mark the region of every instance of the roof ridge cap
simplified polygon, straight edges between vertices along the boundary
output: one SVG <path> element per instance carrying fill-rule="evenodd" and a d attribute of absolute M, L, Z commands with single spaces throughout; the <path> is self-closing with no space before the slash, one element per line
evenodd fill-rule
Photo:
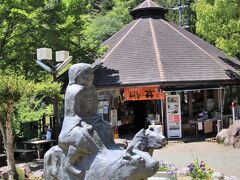
<path fill-rule="evenodd" d="M 155 4 L 157 6 L 162 7 L 162 6 L 153 1 L 152 0 L 153 4 Z"/>
<path fill-rule="evenodd" d="M 150 1 L 151 0 L 146 0 L 147 4 L 148 2 L 148 7 L 150 7 L 151 6 Z"/>
<path fill-rule="evenodd" d="M 224 69 L 226 69 L 226 67 L 213 56 L 206 51 L 201 47 L 194 42 L 185 35 L 178 30 L 167 22 L 161 19 L 162 21 L 163 22 L 173 29 L 179 34 L 195 46 L 207 55 L 214 60 Z"/>
<path fill-rule="evenodd" d="M 134 21 L 131 21 L 131 22 L 127 24 L 119 30 L 116 32 L 110 37 L 101 43 L 101 47 L 103 45 L 106 45 L 104 44 L 115 36 L 122 31 L 129 25 L 133 24 Z"/>
<path fill-rule="evenodd" d="M 121 43 L 127 36 L 134 28 L 139 22 L 140 20 L 139 18 L 135 23 L 128 31 L 118 42 L 116 45 L 115 43 L 115 45 L 111 50 L 108 54 L 107 52 L 107 55 L 100 61 L 103 62 L 111 55 L 111 53 L 120 45 L 118 44 L 122 44 Z"/>
<path fill-rule="evenodd" d="M 138 8 L 142 8 L 142 6 L 147 2 L 146 0 L 140 5 L 140 7 L 138 7 Z M 136 7 L 137 8 L 137 7 Z"/>
<path fill-rule="evenodd" d="M 152 36 L 153 43 L 156 56 L 156 59 L 158 66 L 159 73 L 159 77 L 160 81 L 164 81 L 162 80 L 166 78 L 165 77 L 162 63 L 161 62 L 160 51 L 158 46 L 156 37 L 156 33 L 154 29 L 153 23 L 152 22 L 152 18 L 149 18 L 150 27 Z"/>

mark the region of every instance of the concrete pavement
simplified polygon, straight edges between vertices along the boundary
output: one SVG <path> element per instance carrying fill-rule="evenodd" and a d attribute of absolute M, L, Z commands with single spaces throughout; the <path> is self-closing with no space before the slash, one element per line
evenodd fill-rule
<path fill-rule="evenodd" d="M 236 176 L 240 179 L 240 149 L 237 149 L 230 146 L 226 146 L 219 144 L 211 142 L 206 142 L 202 142 L 180 143 L 171 143 L 162 149 L 154 151 L 153 156 L 156 160 L 162 160 L 168 163 L 174 163 L 179 169 L 186 166 L 195 159 L 198 158 L 199 161 L 204 160 L 211 167 L 216 171 L 224 173 L 224 175 L 229 176 Z"/>

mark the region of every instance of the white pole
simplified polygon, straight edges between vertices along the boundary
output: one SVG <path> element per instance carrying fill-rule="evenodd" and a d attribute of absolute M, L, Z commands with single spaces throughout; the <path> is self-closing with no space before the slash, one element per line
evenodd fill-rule
<path fill-rule="evenodd" d="M 161 118 L 162 130 L 162 134 L 164 134 L 164 126 L 165 126 L 164 122 L 164 118 L 163 115 L 164 117 L 164 113 L 163 109 L 164 111 L 163 104 L 164 101 L 161 99 Z"/>
<path fill-rule="evenodd" d="M 233 124 L 235 124 L 235 113 L 234 100 L 232 103 L 232 110 L 233 120 Z"/>

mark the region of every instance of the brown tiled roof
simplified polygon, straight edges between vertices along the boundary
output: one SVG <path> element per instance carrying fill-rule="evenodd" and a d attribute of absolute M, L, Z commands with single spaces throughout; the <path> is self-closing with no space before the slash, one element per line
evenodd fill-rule
<path fill-rule="evenodd" d="M 240 62 L 236 59 L 227 57 L 224 53 L 213 46 L 187 31 L 181 28 L 175 24 L 167 21 L 161 18 L 143 17 L 134 20 L 102 44 L 109 47 L 107 51 L 102 58 L 98 59 L 94 64 L 95 68 L 95 77 L 94 82 L 96 86 L 126 86 L 145 85 L 156 84 L 163 85 L 191 83 L 197 83 L 201 86 L 201 83 L 208 83 L 217 82 L 218 84 L 227 83 L 240 79 L 239 73 L 240 67 Z M 141 4 L 144 6 L 149 1 L 146 1 Z M 137 8 L 141 8 L 140 4 Z"/>

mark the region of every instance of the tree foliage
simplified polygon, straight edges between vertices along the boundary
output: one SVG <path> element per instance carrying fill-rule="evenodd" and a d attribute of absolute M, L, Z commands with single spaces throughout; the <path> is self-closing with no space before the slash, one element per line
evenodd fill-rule
<path fill-rule="evenodd" d="M 168 9 L 168 13 L 166 15 L 166 19 L 179 25 L 180 25 L 179 18 L 179 12 L 176 8 L 175 10 L 173 9 L 181 5 L 185 5 L 185 8 L 182 9 L 182 22 L 181 26 L 186 27 L 187 30 L 193 33 L 195 33 L 196 14 L 195 13 L 193 6 L 194 6 L 195 0 L 157 0 L 158 3 L 165 8 Z M 179 4 L 180 1 L 181 4 Z"/>
<path fill-rule="evenodd" d="M 197 21 L 196 26 L 196 30 L 199 35 L 209 42 L 230 55 L 240 58 L 240 2 L 237 0 L 202 0 L 197 2 L 196 7 Z"/>
<path fill-rule="evenodd" d="M 57 83 L 35 83 L 31 81 L 26 80 L 23 76 L 13 75 L 15 74 L 9 75 L 4 75 L 0 74 L 0 80 L 1 78 L 0 85 L 0 130 L 3 138 L 4 144 L 5 149 L 7 154 L 7 161 L 9 169 L 9 179 L 18 179 L 15 163 L 14 154 L 14 137 L 12 128 L 13 124 L 12 122 L 14 118 L 14 112 L 20 109 L 16 108 L 18 103 L 20 104 L 26 101 L 27 97 L 31 99 L 34 95 L 39 98 L 42 103 L 45 96 L 46 97 L 51 97 L 57 94 L 59 94 L 60 90 L 60 85 Z M 32 111 L 41 109 L 41 107 L 37 107 Z M 22 113 L 19 110 L 18 115 Z M 31 105 L 31 103 L 28 104 Z M 36 100 L 35 103 L 36 105 Z"/>
<path fill-rule="evenodd" d="M 55 82 L 47 81 L 45 82 L 34 83 L 30 86 L 32 87 L 31 93 L 32 94 L 23 96 L 20 101 L 16 104 L 15 115 L 15 121 L 17 122 L 21 122 L 21 123 L 29 121 L 35 121 L 40 119 L 43 115 L 44 114 L 51 114 L 53 111 L 53 97 L 58 96 L 58 100 L 62 100 L 62 96 L 60 94 L 61 88 L 60 84 L 59 84 Z"/>
<path fill-rule="evenodd" d="M 19 0 L 12 1 L 4 0 L 0 0 L 0 68 L 5 71 L 13 71 L 18 74 L 23 74 L 25 77 L 33 79 L 40 78 L 45 73 L 40 71 L 40 69 L 35 65 L 36 53 L 36 49 L 40 47 L 49 47 L 54 50 L 68 50 L 74 58 L 74 62 L 92 62 L 94 58 L 98 55 L 99 46 L 94 44 L 83 36 L 82 31 L 84 25 L 86 21 L 86 15 L 90 10 L 90 6 L 88 2 L 84 0 L 27 0 L 23 1 Z"/>
<path fill-rule="evenodd" d="M 28 89 L 27 85 L 25 81 L 22 77 L 14 76 L 7 76 L 1 75 L 0 78 L 1 79 L 0 84 L 0 105 L 1 107 L 0 128 L 4 142 L 4 146 L 7 154 L 7 162 L 9 170 L 9 179 L 13 180 L 14 179 L 18 179 L 18 175 L 16 169 L 14 155 L 14 147 L 13 143 L 14 141 L 12 129 L 12 117 L 14 109 L 16 102 L 20 100 L 25 88 L 26 88 L 26 92 Z"/>
<path fill-rule="evenodd" d="M 106 0 L 96 2 L 99 8 L 99 13 L 92 14 L 92 20 L 88 21 L 88 23 L 84 26 L 86 27 L 83 32 L 84 35 L 93 42 L 95 41 L 102 42 L 110 37 L 119 30 L 132 20 L 132 18 L 129 13 L 134 8 L 139 5 L 143 1 L 139 0 L 108 0 L 108 6 L 106 6 Z M 190 27 L 187 29 L 192 32 L 195 32 L 195 13 L 192 8 L 193 0 L 185 0 L 181 2 L 189 6 L 184 10 L 182 15 L 184 24 L 188 24 Z M 178 15 L 178 11 L 173 11 L 172 8 L 178 5 L 178 0 L 157 0 L 156 2 L 164 7 L 169 10 L 166 16 L 167 19 L 178 24 L 179 17 Z"/>
<path fill-rule="evenodd" d="M 129 9 L 131 5 L 131 1 L 119 0 L 113 0 L 111 4 L 112 4 L 111 8 L 109 5 L 108 9 L 104 9 L 104 11 L 103 12 L 96 15 L 92 15 L 92 19 L 89 19 L 88 23 L 87 23 L 83 32 L 86 37 L 92 41 L 98 42 L 102 42 L 113 35 L 115 33 L 122 28 L 126 24 L 130 22 L 131 18 L 129 14 Z"/>

